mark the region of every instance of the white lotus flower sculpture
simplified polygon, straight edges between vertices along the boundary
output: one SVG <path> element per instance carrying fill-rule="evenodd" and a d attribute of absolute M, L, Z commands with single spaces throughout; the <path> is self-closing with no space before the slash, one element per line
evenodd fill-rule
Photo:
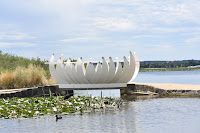
<path fill-rule="evenodd" d="M 117 88 L 126 87 L 128 82 L 134 80 L 137 75 L 139 71 L 140 66 L 140 62 L 135 53 L 134 52 L 134 56 L 130 51 L 130 57 L 128 60 L 124 55 L 124 61 L 119 61 L 117 57 L 116 60 L 117 61 L 113 61 L 111 57 L 109 57 L 109 62 L 106 61 L 104 57 L 102 57 L 102 61 L 101 62 L 93 61 L 90 60 L 84 63 L 80 57 L 77 61 L 78 62 L 73 62 L 69 59 L 68 58 L 67 62 L 63 62 L 63 56 L 62 56 L 58 59 L 57 63 L 54 62 L 54 53 L 52 56 L 49 63 L 49 69 L 52 76 L 54 80 L 58 83 L 60 88 L 67 89 L 73 89 L 80 88 L 78 89 L 93 88 Z M 122 63 L 120 62 L 123 62 L 123 66 L 122 68 Z M 85 68 L 85 64 L 87 64 L 86 66 Z M 56 68 L 55 67 L 56 64 Z"/>

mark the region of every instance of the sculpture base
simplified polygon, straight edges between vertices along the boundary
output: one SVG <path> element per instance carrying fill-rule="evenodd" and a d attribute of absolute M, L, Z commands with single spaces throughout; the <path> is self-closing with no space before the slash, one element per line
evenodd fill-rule
<path fill-rule="evenodd" d="M 59 84 L 59 88 L 62 90 L 85 90 L 90 89 L 88 90 L 93 89 L 114 89 L 125 88 L 127 87 L 127 83 L 114 83 L 110 84 Z"/>

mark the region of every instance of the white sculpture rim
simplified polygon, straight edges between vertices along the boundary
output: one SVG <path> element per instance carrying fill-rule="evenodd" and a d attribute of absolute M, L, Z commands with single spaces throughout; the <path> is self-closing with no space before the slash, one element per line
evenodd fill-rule
<path fill-rule="evenodd" d="M 88 88 L 115 88 L 126 87 L 128 82 L 133 81 L 136 77 L 139 71 L 140 66 L 140 62 L 138 58 L 134 52 L 134 56 L 130 50 L 130 56 L 128 60 L 124 55 L 124 61 L 119 61 L 117 57 L 115 62 L 114 62 L 110 56 L 108 63 L 103 56 L 101 62 L 91 60 L 83 62 L 81 58 L 78 59 L 77 62 L 71 62 L 70 58 L 66 61 L 68 62 L 63 62 L 63 56 L 60 57 L 57 62 L 54 62 L 54 53 L 50 59 L 49 64 L 49 69 L 52 76 L 54 80 L 58 83 L 60 88 L 66 89 L 73 88 L 81 88 L 79 89 Z M 98 63 L 97 64 L 95 68 L 94 63 Z M 85 69 L 85 64 L 87 64 L 86 68 Z M 123 68 L 121 62 L 123 62 Z M 56 64 L 56 69 L 55 67 Z"/>

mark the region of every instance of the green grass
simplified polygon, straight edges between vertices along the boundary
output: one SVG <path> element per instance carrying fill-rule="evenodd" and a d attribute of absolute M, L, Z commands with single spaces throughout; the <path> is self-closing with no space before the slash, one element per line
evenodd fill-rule
<path fill-rule="evenodd" d="M 180 67 L 178 68 L 140 68 L 140 72 L 146 72 L 159 71 L 187 71 L 196 70 L 200 70 L 200 68 L 191 68 L 181 67 L 183 68 Z"/>
<path fill-rule="evenodd" d="M 42 67 L 45 71 L 48 71 L 48 65 L 45 65 L 45 60 L 42 61 L 39 57 L 30 59 L 28 58 L 23 57 L 10 54 L 6 53 L 3 53 L 0 49 L 0 73 L 3 72 L 8 71 L 12 71 L 16 69 L 16 68 L 20 66 L 22 67 L 26 67 L 26 68 L 31 64 Z"/>

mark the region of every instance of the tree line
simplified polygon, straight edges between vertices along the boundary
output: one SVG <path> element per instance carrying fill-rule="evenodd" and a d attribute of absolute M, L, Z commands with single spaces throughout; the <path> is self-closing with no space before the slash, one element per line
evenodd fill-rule
<path fill-rule="evenodd" d="M 200 65 L 200 60 L 195 60 L 191 59 L 193 60 L 189 60 L 175 61 L 147 61 L 141 62 L 140 67 L 143 68 L 171 68 L 184 67 L 193 66 Z"/>
<path fill-rule="evenodd" d="M 46 60 L 41 60 L 39 57 L 30 59 L 28 58 L 23 57 L 10 54 L 6 53 L 3 53 L 0 49 L 0 73 L 3 71 L 8 70 L 12 71 L 16 69 L 19 66 L 27 67 L 31 64 L 42 67 L 48 74 L 49 76 L 49 66 L 44 63 L 48 61 Z M 200 65 L 200 60 L 193 60 L 194 59 L 190 60 L 174 61 L 145 61 L 140 63 L 141 68 L 171 68 L 184 67 Z M 72 60 L 72 62 L 75 62 L 77 60 Z M 66 61 L 65 59 L 64 61 Z"/>

